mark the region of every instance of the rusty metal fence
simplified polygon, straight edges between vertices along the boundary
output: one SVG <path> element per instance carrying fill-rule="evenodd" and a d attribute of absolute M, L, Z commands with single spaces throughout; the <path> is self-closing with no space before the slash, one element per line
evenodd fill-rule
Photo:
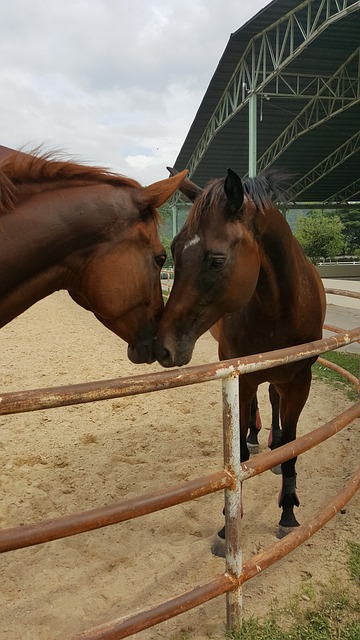
<path fill-rule="evenodd" d="M 235 629 L 241 625 L 242 609 L 241 589 L 244 583 L 282 558 L 301 544 L 328 522 L 349 500 L 360 487 L 360 467 L 336 496 L 309 521 L 297 528 L 287 536 L 242 564 L 241 539 L 241 492 L 242 482 L 310 449 L 343 429 L 360 415 L 360 399 L 345 411 L 317 429 L 275 450 L 259 454 L 240 464 L 238 376 L 250 372 L 304 359 L 360 341 L 360 326 L 349 331 L 326 325 L 325 329 L 333 331 L 336 335 L 299 346 L 221 362 L 156 373 L 74 385 L 1 394 L 0 400 L 0 415 L 5 415 L 128 396 L 221 379 L 223 398 L 224 455 L 224 468 L 214 473 L 173 487 L 76 514 L 0 531 L 0 551 L 5 552 L 74 535 L 131 519 L 203 496 L 216 491 L 225 490 L 226 566 L 224 574 L 215 576 L 212 580 L 150 609 L 122 619 L 118 619 L 76 635 L 72 640 L 115 640 L 127 637 L 200 605 L 222 594 L 226 594 L 227 629 Z M 360 382 L 352 375 L 322 358 L 320 363 L 342 372 L 360 393 Z M 332 293 L 360 298 L 360 294 L 334 289 L 326 289 L 326 293 Z"/>

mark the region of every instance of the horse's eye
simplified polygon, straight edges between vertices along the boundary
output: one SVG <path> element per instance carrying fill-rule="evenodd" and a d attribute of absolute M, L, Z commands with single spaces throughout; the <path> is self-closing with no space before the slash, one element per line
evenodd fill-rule
<path fill-rule="evenodd" d="M 164 264 L 166 260 L 166 254 L 162 254 L 155 256 L 155 261 L 157 265 L 161 268 Z"/>
<path fill-rule="evenodd" d="M 221 269 L 224 265 L 225 263 L 226 257 L 222 255 L 214 255 L 209 257 L 209 268 L 212 269 L 217 270 Z"/>

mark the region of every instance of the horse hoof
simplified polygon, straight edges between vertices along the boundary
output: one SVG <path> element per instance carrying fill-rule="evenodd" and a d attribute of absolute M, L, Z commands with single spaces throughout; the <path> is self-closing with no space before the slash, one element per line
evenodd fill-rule
<path fill-rule="evenodd" d="M 224 558 L 226 557 L 226 549 L 225 540 L 217 535 L 216 536 L 211 547 L 211 552 L 214 556 Z"/>
<path fill-rule="evenodd" d="M 276 536 L 278 539 L 282 539 L 283 538 L 296 529 L 296 527 L 289 527 L 281 525 L 278 525 L 278 529 L 276 535 Z"/>
<path fill-rule="evenodd" d="M 280 475 L 282 472 L 280 463 L 279 465 L 274 466 L 276 467 L 271 468 L 272 473 L 274 473 L 276 475 Z"/>
<path fill-rule="evenodd" d="M 247 446 L 249 451 L 249 453 L 254 454 L 254 453 L 258 453 L 260 449 L 260 447 L 258 443 L 255 444 L 247 442 Z"/>

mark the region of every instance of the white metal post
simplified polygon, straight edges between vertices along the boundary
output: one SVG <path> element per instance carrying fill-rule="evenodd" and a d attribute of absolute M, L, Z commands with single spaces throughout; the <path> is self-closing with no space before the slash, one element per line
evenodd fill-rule
<path fill-rule="evenodd" d="M 171 206 L 172 212 L 172 238 L 174 238 L 176 236 L 177 232 L 177 204 L 175 204 Z"/>
<path fill-rule="evenodd" d="M 228 574 L 236 579 L 240 578 L 242 567 L 241 531 L 242 501 L 240 475 L 240 449 L 239 394 L 238 376 L 232 374 L 228 377 L 223 379 L 223 418 L 224 440 L 224 459 L 225 469 L 231 473 L 234 478 L 232 487 L 225 490 L 225 520 L 226 542 L 226 570 Z M 227 594 L 226 606 L 227 610 L 227 630 L 235 630 L 240 628 L 242 617 L 242 590 L 240 586 Z"/>

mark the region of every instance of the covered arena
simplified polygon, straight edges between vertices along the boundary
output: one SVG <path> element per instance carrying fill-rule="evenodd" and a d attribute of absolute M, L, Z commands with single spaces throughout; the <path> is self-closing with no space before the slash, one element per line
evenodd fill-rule
<path fill-rule="evenodd" d="M 360 53 L 359 44 L 360 22 L 360 2 L 356 0 L 308 0 L 304 1 L 274 0 L 249 21 L 231 35 L 175 162 L 176 169 L 188 168 L 191 179 L 202 187 L 212 178 L 224 176 L 229 166 L 241 176 L 252 176 L 270 169 L 280 169 L 290 174 L 288 206 L 299 208 L 305 203 L 320 203 L 328 208 L 359 200 L 360 134 L 359 130 L 360 112 Z"/>

